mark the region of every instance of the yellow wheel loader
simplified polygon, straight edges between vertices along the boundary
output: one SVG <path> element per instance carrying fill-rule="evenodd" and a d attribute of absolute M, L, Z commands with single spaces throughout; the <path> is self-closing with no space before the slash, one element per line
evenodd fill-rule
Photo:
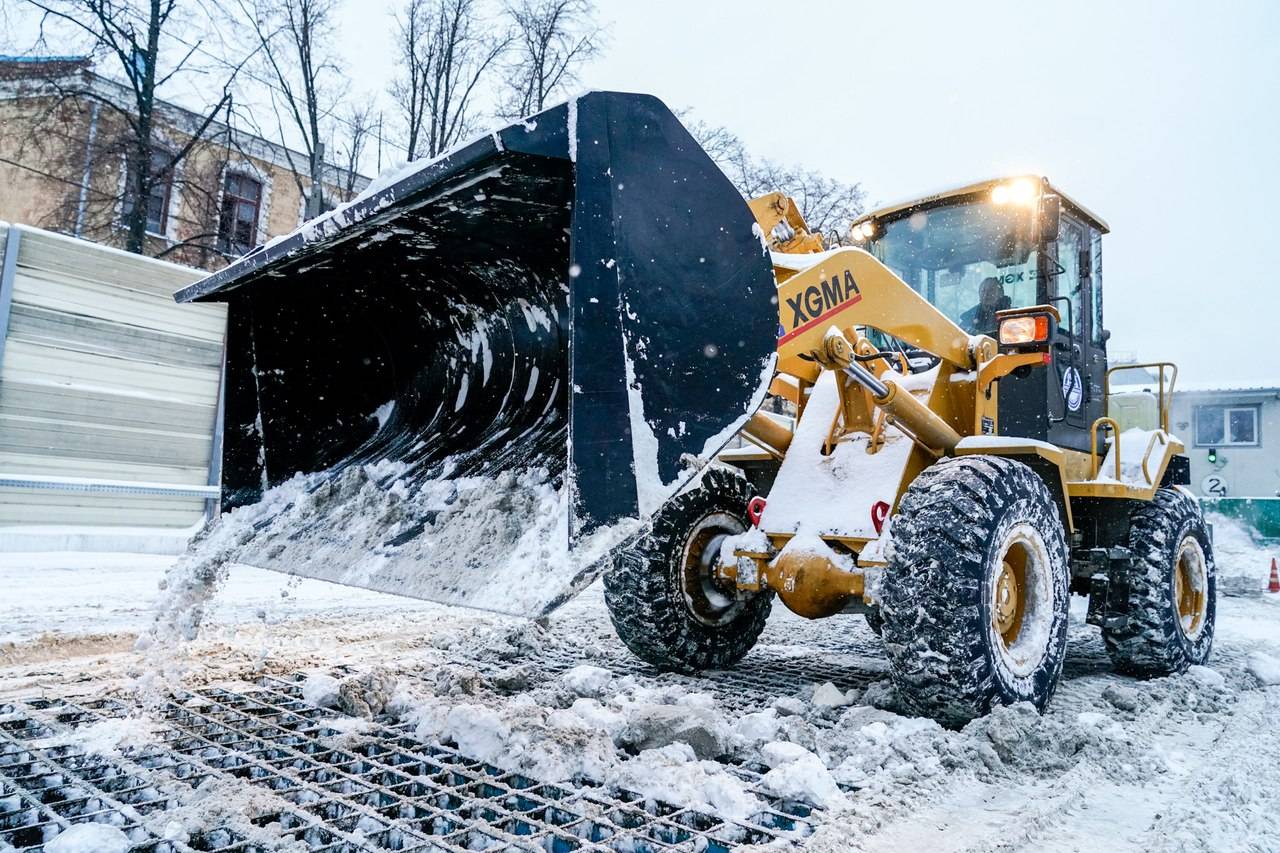
<path fill-rule="evenodd" d="M 745 655 L 760 633 L 775 593 L 790 610 L 809 619 L 861 612 L 884 641 L 896 690 L 907 709 L 961 724 L 996 703 L 1049 701 L 1064 665 L 1070 592 L 1089 596 L 1088 621 L 1099 625 L 1117 668 L 1137 674 L 1167 674 L 1206 661 L 1213 639 L 1215 572 L 1208 530 L 1187 485 L 1190 466 L 1182 445 L 1167 429 L 1175 366 L 1142 364 L 1159 378 L 1159 394 L 1111 397 L 1102 316 L 1102 220 L 1040 178 L 1024 176 L 979 183 L 876 211 L 851 224 L 852 245 L 829 249 L 807 232 L 791 200 L 775 195 L 750 202 L 769 244 L 778 287 L 777 374 L 770 387 L 788 417 L 760 410 L 740 432 L 746 446 L 720 454 L 721 467 L 662 507 L 645 537 L 621 551 L 604 584 L 615 627 L 632 651 L 654 665 L 695 669 L 727 667 Z"/>
<path fill-rule="evenodd" d="M 668 109 L 649 96 L 593 92 L 419 164 L 344 207 L 179 292 L 178 299 L 227 301 L 230 322 L 224 387 L 223 506 L 235 535 L 216 537 L 221 557 L 373 589 L 530 616 L 549 612 L 603 573 L 609 610 L 621 640 L 657 667 L 695 670 L 733 666 L 753 647 L 775 597 L 808 619 L 861 613 L 882 636 L 903 705 L 949 722 L 963 722 L 999 702 L 1048 702 L 1064 663 L 1069 593 L 1084 594 L 1118 668 L 1140 674 L 1169 673 L 1206 660 L 1213 639 L 1215 576 L 1209 533 L 1186 485 L 1190 465 L 1167 423 L 1176 367 L 1157 363 L 1158 395 L 1110 395 L 1101 299 L 1103 221 L 1038 177 L 988 181 L 877 211 L 851 224 L 852 245 L 828 247 L 781 194 L 745 202 Z"/>

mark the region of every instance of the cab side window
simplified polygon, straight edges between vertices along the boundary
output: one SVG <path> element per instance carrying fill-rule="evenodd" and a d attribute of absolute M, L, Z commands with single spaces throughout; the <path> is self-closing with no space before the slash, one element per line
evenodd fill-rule
<path fill-rule="evenodd" d="M 1099 345 L 1103 344 L 1103 296 L 1102 253 L 1101 249 L 1102 239 L 1102 233 L 1097 227 L 1090 227 L 1090 244 L 1092 268 L 1090 295 L 1093 302 L 1091 338 L 1093 342 Z"/>
<path fill-rule="evenodd" d="M 1082 249 L 1086 248 L 1086 230 L 1083 225 L 1065 214 L 1062 218 L 1057 243 L 1057 264 L 1048 271 L 1055 282 L 1055 292 L 1058 297 L 1066 297 L 1067 302 L 1060 299 L 1055 303 L 1062 315 L 1059 326 L 1079 336 L 1085 329 L 1086 282 L 1088 271 L 1081 269 Z"/>

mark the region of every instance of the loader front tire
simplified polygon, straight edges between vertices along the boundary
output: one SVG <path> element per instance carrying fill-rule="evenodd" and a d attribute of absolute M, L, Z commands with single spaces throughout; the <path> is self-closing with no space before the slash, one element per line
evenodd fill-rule
<path fill-rule="evenodd" d="M 958 726 L 989 711 L 993 705 L 1027 702 L 1042 710 L 1057 687 L 1065 655 L 1068 619 L 1069 573 L 1065 532 L 1055 500 L 1040 477 L 1023 463 L 1002 457 L 970 456 L 940 461 L 920 474 L 904 494 L 892 526 L 892 545 L 881 588 L 882 634 L 897 695 L 906 710 Z"/>
<path fill-rule="evenodd" d="M 1124 578 L 1127 591 L 1126 609 L 1115 627 L 1104 627 L 1103 638 L 1116 670 L 1138 676 L 1162 676 L 1184 671 L 1189 665 L 1206 663 L 1214 637 L 1216 609 L 1216 571 L 1212 548 L 1203 516 L 1194 497 L 1178 488 L 1160 488 L 1151 501 L 1141 505 L 1131 514 L 1129 545 L 1131 561 Z"/>
<path fill-rule="evenodd" d="M 712 468 L 705 473 L 699 485 L 674 497 L 655 514 L 649 532 L 617 553 L 612 569 L 604 577 L 605 600 L 618 637 L 637 657 L 663 670 L 688 671 L 729 668 L 749 652 L 762 631 L 771 608 L 772 592 L 742 593 L 732 586 L 718 583 L 713 575 L 721 540 L 747 530 L 746 507 L 753 493 L 747 479 L 725 468 Z"/>

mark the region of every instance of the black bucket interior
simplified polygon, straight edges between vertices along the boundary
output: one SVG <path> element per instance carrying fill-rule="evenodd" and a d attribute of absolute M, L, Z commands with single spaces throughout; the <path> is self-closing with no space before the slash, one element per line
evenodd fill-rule
<path fill-rule="evenodd" d="M 335 244 L 322 257 L 304 258 L 244 293 L 233 306 L 228 346 L 229 390 L 225 436 L 224 502 L 227 509 L 258 501 L 263 490 L 295 475 L 349 463 L 400 462 L 410 467 L 413 477 L 436 478 L 447 463 L 452 475 L 485 475 L 504 468 L 542 466 L 558 478 L 564 474 L 568 399 L 567 287 L 572 177 L 568 161 L 516 156 L 479 177 L 463 173 L 430 197 L 401 211 L 393 226 Z"/>

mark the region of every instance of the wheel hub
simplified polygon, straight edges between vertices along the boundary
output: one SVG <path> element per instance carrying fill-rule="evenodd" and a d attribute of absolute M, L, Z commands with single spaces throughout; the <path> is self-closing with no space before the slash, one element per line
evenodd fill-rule
<path fill-rule="evenodd" d="M 737 594 L 736 588 L 723 583 L 717 578 L 716 569 L 722 544 L 730 536 L 744 531 L 744 526 L 737 518 L 726 513 L 713 513 L 700 521 L 690 532 L 680 555 L 680 582 L 687 609 L 696 620 L 712 627 L 724 624 L 732 620 L 742 608 L 742 601 Z"/>
<path fill-rule="evenodd" d="M 1186 637 L 1193 639 L 1199 635 L 1204 625 L 1207 614 L 1208 596 L 1208 575 L 1206 558 L 1198 541 L 1192 536 L 1186 536 L 1180 544 L 1174 571 L 1174 594 L 1181 630 Z"/>
<path fill-rule="evenodd" d="M 1014 641 L 1021 626 L 1022 602 L 1022 589 L 1013 566 L 1006 560 L 1002 560 L 1000 573 L 996 583 L 995 604 L 993 618 L 996 629 L 1006 644 Z"/>
<path fill-rule="evenodd" d="M 1050 638 L 1053 618 L 1053 587 L 1047 550 L 1039 534 L 1030 524 L 1019 524 L 1007 533 L 999 549 L 990 576 L 990 618 L 992 642 L 998 655 L 1012 673 L 1019 675 L 1029 675 L 1043 658 Z"/>

